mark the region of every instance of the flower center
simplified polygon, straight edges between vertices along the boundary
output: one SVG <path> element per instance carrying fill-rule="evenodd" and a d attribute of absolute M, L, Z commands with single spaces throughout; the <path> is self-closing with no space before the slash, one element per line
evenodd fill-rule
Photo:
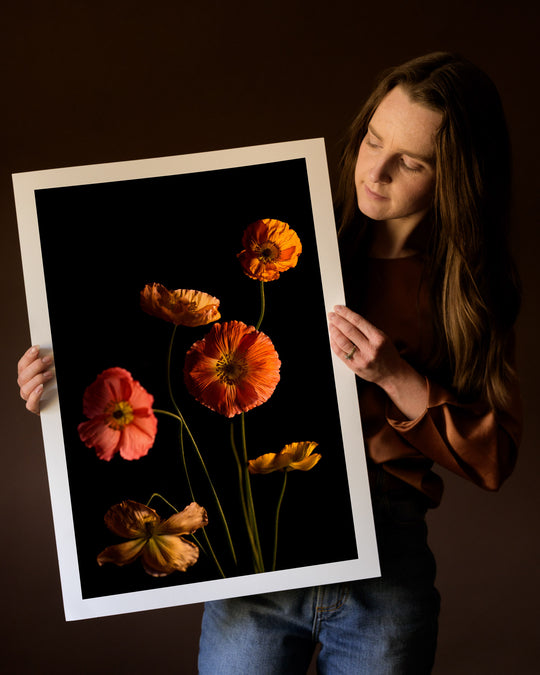
<path fill-rule="evenodd" d="M 216 374 L 220 381 L 230 385 L 234 385 L 238 383 L 246 373 L 248 369 L 248 366 L 245 359 L 234 353 L 225 354 L 216 362 Z"/>
<path fill-rule="evenodd" d="M 266 241 L 265 243 L 259 244 L 255 247 L 255 252 L 260 261 L 264 263 L 269 263 L 274 261 L 278 259 L 280 255 L 280 249 L 274 242 L 270 241 Z"/>
<path fill-rule="evenodd" d="M 107 423 L 109 427 L 115 430 L 122 430 L 134 420 L 134 414 L 133 409 L 129 402 L 125 401 L 120 401 L 118 402 L 111 402 L 105 411 L 107 418 Z"/>

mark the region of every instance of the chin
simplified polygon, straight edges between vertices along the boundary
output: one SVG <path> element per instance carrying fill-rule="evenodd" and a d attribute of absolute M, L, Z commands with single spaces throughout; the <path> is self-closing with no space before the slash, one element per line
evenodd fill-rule
<path fill-rule="evenodd" d="M 358 200 L 357 203 L 359 209 L 362 214 L 373 220 L 378 221 L 386 219 L 387 215 L 386 210 L 375 204 L 367 202 L 363 200 Z"/>

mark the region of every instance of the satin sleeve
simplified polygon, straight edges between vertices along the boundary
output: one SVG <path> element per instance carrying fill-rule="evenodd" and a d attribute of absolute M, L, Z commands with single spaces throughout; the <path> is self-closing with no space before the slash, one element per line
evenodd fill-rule
<path fill-rule="evenodd" d="M 388 403 L 386 409 L 386 422 L 408 446 L 433 462 L 467 479 L 488 490 L 497 490 L 515 467 L 522 426 L 522 407 L 518 381 L 513 382 L 508 391 L 508 407 L 498 412 L 481 403 L 461 403 L 448 391 L 426 377 L 428 392 L 427 409 L 416 420 L 406 420 L 392 404 Z"/>

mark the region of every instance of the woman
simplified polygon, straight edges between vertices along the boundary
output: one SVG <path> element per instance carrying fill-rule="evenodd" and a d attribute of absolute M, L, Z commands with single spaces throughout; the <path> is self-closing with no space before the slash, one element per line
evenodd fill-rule
<path fill-rule="evenodd" d="M 203 675 L 305 673 L 317 641 L 321 644 L 318 660 L 319 673 L 422 674 L 431 672 L 435 652 L 439 598 L 434 586 L 435 564 L 426 542 L 425 511 L 440 502 L 443 481 L 431 470 L 435 462 L 488 489 L 497 489 L 513 468 L 520 431 L 519 399 L 512 350 L 512 331 L 519 305 L 518 283 L 507 248 L 510 170 L 508 137 L 498 93 L 487 76 L 465 60 L 447 53 L 434 53 L 395 68 L 383 78 L 352 125 L 343 156 L 337 207 L 348 307 L 336 307 L 329 317 L 332 348 L 357 378 L 382 573 L 382 578 L 206 603 L 198 664 Z M 34 347 L 19 362 L 19 386 L 29 409 L 36 413 L 50 365 Z"/>

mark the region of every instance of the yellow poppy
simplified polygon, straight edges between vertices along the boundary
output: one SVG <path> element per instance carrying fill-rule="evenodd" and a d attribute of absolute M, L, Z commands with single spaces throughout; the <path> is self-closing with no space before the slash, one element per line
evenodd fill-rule
<path fill-rule="evenodd" d="M 313 451 L 319 444 L 315 442 L 295 442 L 285 446 L 279 453 L 266 453 L 253 460 L 249 460 L 248 467 L 251 474 L 264 474 L 276 471 L 287 471 L 296 470 L 307 471 L 314 467 L 322 457 L 319 453 L 313 453 Z"/>

